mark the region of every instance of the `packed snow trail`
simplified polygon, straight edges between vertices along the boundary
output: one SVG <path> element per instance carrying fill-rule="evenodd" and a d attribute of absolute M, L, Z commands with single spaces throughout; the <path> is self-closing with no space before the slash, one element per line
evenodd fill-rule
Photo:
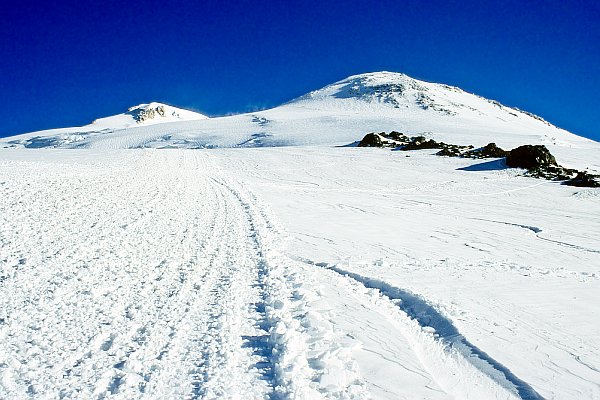
<path fill-rule="evenodd" d="M 236 164 L 224 170 L 224 157 L 211 151 L 119 151 L 96 158 L 92 152 L 38 153 L 35 162 L 26 157 L 0 161 L 0 398 L 106 398 L 123 399 L 146 398 L 343 399 L 452 398 L 538 398 L 537 392 L 521 379 L 508 375 L 509 386 L 470 362 L 466 353 L 450 351 L 418 317 L 399 307 L 390 291 L 376 289 L 364 279 L 352 279 L 334 271 L 291 260 L 285 255 L 284 234 L 269 210 L 236 175 Z M 512 366 L 498 363 L 495 367 L 506 375 Z M 481 354 L 495 349 L 481 348 Z"/>
<path fill-rule="evenodd" d="M 255 234 L 243 209 L 230 193 L 201 173 L 201 166 L 186 173 L 175 168 L 165 168 L 161 174 L 153 174 L 154 167 L 142 162 L 137 171 L 106 171 L 91 179 L 80 176 L 53 177 L 45 181 L 46 193 L 40 186 L 33 192 L 18 190 L 5 193 L 5 200 L 29 206 L 26 210 L 15 206 L 3 213 L 3 258 L 18 257 L 18 268 L 3 268 L 3 317 L 3 389 L 7 396 L 105 397 L 112 394 L 127 398 L 145 393 L 156 396 L 198 396 L 213 398 L 245 393 L 261 398 L 272 391 L 270 359 L 252 347 L 257 345 L 245 338 L 267 336 L 269 327 L 259 325 L 265 307 L 258 308 L 265 290 L 260 280 L 262 262 L 255 241 L 249 239 Z M 36 221 L 44 221 L 45 232 L 30 232 Z M 17 237 L 27 237 L 30 241 L 19 243 Z M 17 236 L 8 237 L 9 226 Z M 186 160 L 178 160 L 185 169 Z"/>
<path fill-rule="evenodd" d="M 55 394 L 65 397 L 104 397 L 112 393 L 127 398 L 143 393 L 165 396 L 201 395 L 208 398 L 241 393 L 265 394 L 272 390 L 267 373 L 251 366 L 270 361 L 252 352 L 252 345 L 244 347 L 243 338 L 265 335 L 269 332 L 256 324 L 262 316 L 249 305 L 260 303 L 263 289 L 259 283 L 260 256 L 247 238 L 253 233 L 239 204 L 233 201 L 231 195 L 205 176 L 165 168 L 163 174 L 153 174 L 154 166 L 141 164 L 138 172 L 112 171 L 92 179 L 64 177 L 46 182 L 51 192 L 22 199 L 24 203 L 34 202 L 31 212 L 15 209 L 23 214 L 8 217 L 13 229 L 28 229 L 31 221 L 42 220 L 54 233 L 26 233 L 40 251 L 22 250 L 22 268 L 7 271 L 3 287 L 13 289 L 2 298 L 9 329 L 3 329 L 8 364 L 22 371 L 7 389 L 16 395 L 24 391 L 32 396 Z M 18 247 L 29 244 L 9 241 L 2 248 L 18 255 Z"/>
<path fill-rule="evenodd" d="M 75 170 L 64 164 L 5 163 L 2 170 L 0 316 L 0 398 L 253 398 L 317 398 L 332 397 L 365 398 L 364 389 L 356 374 L 335 355 L 341 347 L 332 333 L 318 330 L 319 316 L 306 314 L 303 285 L 291 269 L 292 263 L 279 250 L 280 236 L 254 197 L 233 182 L 224 180 L 205 156 L 188 152 L 135 152 L 125 161 L 93 166 L 79 164 Z M 327 378 L 336 362 L 347 378 L 331 382 Z"/>

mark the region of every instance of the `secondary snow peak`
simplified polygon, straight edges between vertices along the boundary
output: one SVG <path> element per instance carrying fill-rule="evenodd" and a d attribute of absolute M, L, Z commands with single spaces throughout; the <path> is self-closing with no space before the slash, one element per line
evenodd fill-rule
<path fill-rule="evenodd" d="M 169 120 L 163 122 L 173 122 L 172 119 L 181 120 L 191 120 L 206 119 L 207 117 L 201 114 L 167 105 L 159 102 L 152 102 L 147 104 L 141 104 L 129 108 L 126 114 L 130 115 L 139 124 L 145 123 L 152 120 L 157 122 L 161 122 L 160 120 L 165 118 Z"/>

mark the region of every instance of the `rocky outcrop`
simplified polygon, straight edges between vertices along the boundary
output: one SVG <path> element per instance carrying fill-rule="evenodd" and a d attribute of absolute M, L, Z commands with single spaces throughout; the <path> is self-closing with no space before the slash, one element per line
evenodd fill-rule
<path fill-rule="evenodd" d="M 565 185 L 580 187 L 600 187 L 600 176 L 590 174 L 584 171 L 578 171 L 575 177 L 564 182 Z"/>
<path fill-rule="evenodd" d="M 558 166 L 558 165 L 555 159 L 549 151 L 544 145 L 524 145 L 511 150 L 507 156 L 506 161 L 507 166 L 515 168 L 521 168 L 533 171 L 538 170 L 546 169 L 551 166 Z"/>
<path fill-rule="evenodd" d="M 442 142 L 442 149 L 436 155 L 440 156 L 481 159 L 486 158 L 502 158 L 507 156 L 507 152 L 500 148 L 494 143 L 490 143 L 483 147 L 476 149 L 471 145 L 466 146 L 450 144 L 446 144 Z"/>
<path fill-rule="evenodd" d="M 473 149 L 472 145 L 465 146 L 450 144 L 441 143 L 443 144 L 442 149 L 435 154 L 439 156 L 456 157 L 465 157 L 466 154 Z"/>
<path fill-rule="evenodd" d="M 439 143 L 431 139 L 428 139 L 423 136 L 410 137 L 403 133 L 395 131 L 388 133 L 383 132 L 379 133 L 370 133 L 364 136 L 357 146 L 362 147 L 389 147 L 404 151 L 424 149 L 433 149 L 442 148 L 443 143 Z"/>
<path fill-rule="evenodd" d="M 423 136 L 418 136 L 410 138 L 409 142 L 403 146 L 398 149 L 400 150 L 407 151 L 411 150 L 432 149 L 438 149 L 443 147 L 443 143 L 439 143 L 432 139 L 427 139 Z"/>
<path fill-rule="evenodd" d="M 440 149 L 435 155 L 442 156 L 480 159 L 487 158 L 506 158 L 507 167 L 527 169 L 526 175 L 545 179 L 561 181 L 566 185 L 584 187 L 600 187 L 600 176 L 593 175 L 586 172 L 559 166 L 554 157 L 544 145 L 523 145 L 509 151 L 503 150 L 494 143 L 490 143 L 480 148 L 474 149 L 473 145 L 462 145 L 448 144 L 421 136 L 410 137 L 403 133 L 393 131 L 389 133 L 369 133 L 359 142 L 358 147 L 390 147 L 403 151 L 430 149 Z"/>
<path fill-rule="evenodd" d="M 492 142 L 483 147 L 479 149 L 472 150 L 467 153 L 466 156 L 472 158 L 500 158 L 507 157 L 508 152 L 500 148 L 494 143 Z"/>
<path fill-rule="evenodd" d="M 396 131 L 392 131 L 388 134 L 382 133 L 385 135 L 389 138 L 401 144 L 406 144 L 410 142 L 410 138 L 406 135 L 403 133 Z"/>
<path fill-rule="evenodd" d="M 562 181 L 566 185 L 584 187 L 600 187 L 598 176 L 590 174 L 586 172 L 568 168 L 558 165 L 555 158 L 545 146 L 541 145 L 524 145 L 511 150 L 508 154 L 506 160 L 507 167 L 522 168 L 527 170 L 527 175 L 550 180 Z"/>
<path fill-rule="evenodd" d="M 600 176 L 594 175 L 587 172 L 568 168 L 558 165 L 555 158 L 544 145 L 524 145 L 511 150 L 507 156 L 506 163 L 508 167 L 522 168 L 527 170 L 527 175 L 550 180 L 561 181 L 565 185 L 581 187 L 600 187 Z"/>
<path fill-rule="evenodd" d="M 138 124 L 143 122 L 147 120 L 153 119 L 157 117 L 165 117 L 166 115 L 164 106 L 160 105 L 155 107 L 135 108 L 130 109 L 129 112 Z"/>
<path fill-rule="evenodd" d="M 385 143 L 380 134 L 372 133 L 368 133 L 370 134 L 365 135 L 361 141 L 359 142 L 358 147 L 390 147 L 385 145 Z"/>

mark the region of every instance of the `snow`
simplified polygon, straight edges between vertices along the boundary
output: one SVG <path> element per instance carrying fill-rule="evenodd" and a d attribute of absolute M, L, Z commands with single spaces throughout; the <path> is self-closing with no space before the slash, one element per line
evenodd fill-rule
<path fill-rule="evenodd" d="M 0 146 L 91 148 L 97 149 L 156 148 L 270 147 L 308 145 L 348 145 L 362 138 L 366 133 L 396 130 L 412 136 L 421 134 L 439 141 L 456 144 L 482 146 L 493 140 L 502 148 L 510 149 L 526 144 L 545 144 L 560 164 L 569 167 L 600 171 L 597 153 L 600 149 L 599 143 L 572 134 L 530 114 L 446 85 L 420 81 L 399 73 L 379 72 L 353 76 L 269 110 L 232 116 L 212 118 L 178 109 L 173 109 L 183 118 L 156 118 L 139 125 L 127 114 L 99 120 L 85 127 L 36 132 L 0 140 Z"/>
<path fill-rule="evenodd" d="M 545 398 L 598 398 L 598 343 L 595 337 L 597 330 L 600 256 L 598 206 L 598 189 L 567 188 L 554 182 L 521 177 L 509 170 L 469 171 L 460 169 L 483 161 L 440 158 L 426 152 L 412 152 L 409 157 L 388 150 L 356 148 L 330 149 L 306 149 L 253 150 L 261 155 L 253 155 L 248 152 L 231 152 L 226 164 L 243 158 L 243 179 L 267 201 L 291 233 L 290 256 L 385 282 L 389 285 L 419 295 L 440 310 L 470 342 Z"/>
<path fill-rule="evenodd" d="M 395 152 L 358 148 L 307 147 L 268 149 L 93 151 L 3 150 L 1 166 L 1 306 L 0 397 L 87 397 L 142 398 L 199 396 L 203 398 L 241 397 L 360 398 L 598 398 L 599 342 L 597 335 L 600 251 L 598 247 L 600 197 L 581 193 L 597 193 L 598 189 L 575 189 L 498 170 L 471 172 L 457 168 L 481 161 L 442 158 L 416 151 L 408 158 Z M 426 323 L 407 306 L 406 292 L 434 311 L 439 322 Z M 453 324 L 461 339 L 442 333 L 444 324 Z"/>
<path fill-rule="evenodd" d="M 61 147 L 88 147 L 88 143 L 116 132 L 122 135 L 138 127 L 146 127 L 161 124 L 186 121 L 196 121 L 208 119 L 208 117 L 199 113 L 156 102 L 141 104 L 129 108 L 125 113 L 97 119 L 86 126 L 33 132 L 11 137 L 10 144 L 18 144 L 30 148 Z M 145 118 L 140 120 L 139 115 L 149 115 Z"/>
<path fill-rule="evenodd" d="M 447 86 L 417 81 L 402 74 L 380 73 L 353 76 L 277 108 L 249 115 L 166 123 L 99 121 L 107 132 L 73 128 L 74 141 L 64 140 L 65 130 L 5 139 L 0 152 L 0 399 L 50 398 L 413 399 L 600 399 L 600 309 L 600 189 L 576 188 L 522 175 L 520 170 L 506 169 L 500 161 L 438 157 L 428 150 L 407 152 L 343 146 L 361 138 L 364 132 L 397 129 L 412 134 L 429 131 L 431 137 L 459 144 L 495 142 L 509 149 L 514 144 L 545 143 L 561 163 L 598 170 L 598 144 L 561 130 L 535 118 Z M 496 117 L 509 113 L 519 122 L 503 123 Z M 44 137 L 51 148 L 28 148 Z M 171 149 L 202 146 L 210 149 Z"/>

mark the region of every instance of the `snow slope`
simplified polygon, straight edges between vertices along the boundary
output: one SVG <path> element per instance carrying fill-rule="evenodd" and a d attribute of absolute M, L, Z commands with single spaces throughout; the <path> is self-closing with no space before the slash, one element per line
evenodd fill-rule
<path fill-rule="evenodd" d="M 536 116 L 463 91 L 456 87 L 417 80 L 400 73 L 378 72 L 353 76 L 301 97 L 274 109 L 232 116 L 206 119 L 200 116 L 176 122 L 160 118 L 161 124 L 134 124 L 129 116 L 111 117 L 86 127 L 32 133 L 3 139 L 4 146 L 89 148 L 106 149 L 149 147 L 166 148 L 261 147 L 301 145 L 346 145 L 361 139 L 368 132 L 397 130 L 412 135 L 420 134 L 450 143 L 481 146 L 493 141 L 503 148 L 509 149 L 525 144 L 545 144 L 563 165 L 577 168 L 600 170 L 598 158 L 593 156 L 600 148 L 598 143 L 575 135 L 556 127 Z M 121 122 L 129 117 L 129 123 Z"/>
<path fill-rule="evenodd" d="M 402 153 L 362 148 L 289 147 L 260 149 L 79 151 L 0 149 L 0 398 L 300 398 L 563 399 L 600 398 L 600 341 L 598 335 L 600 279 L 600 190 L 565 187 L 552 182 L 518 176 L 515 171 L 479 167 L 481 160 L 439 158 L 426 152 Z"/>
<path fill-rule="evenodd" d="M 554 399 L 600 398 L 600 345 L 596 333 L 600 327 L 598 307 L 600 288 L 600 189 L 567 188 L 557 183 L 519 176 L 517 171 L 503 169 L 498 161 L 468 160 L 436 157 L 427 151 L 403 153 L 364 148 L 287 148 L 223 152 L 222 166 L 235 164 L 239 176 L 268 203 L 290 232 L 289 252 L 291 257 L 302 261 L 310 268 L 318 264 L 335 271 L 319 278 L 325 293 L 340 275 L 350 274 L 350 281 L 361 292 L 379 288 L 384 302 L 396 299 L 409 303 L 407 309 L 417 316 L 423 311 L 409 296 L 417 295 L 438 310 L 444 319 L 425 309 L 425 323 L 447 332 L 451 339 L 455 331 L 443 323 L 445 317 L 475 347 L 489 356 L 499 368 L 505 367 L 519 380 L 528 384 L 542 397 Z M 355 332 L 367 331 L 383 342 L 369 349 L 385 355 L 388 328 L 371 329 L 348 317 Z M 322 309 L 340 316 L 347 307 L 323 304 Z M 334 304 L 346 302 L 346 298 L 332 293 L 329 301 Z M 385 387 L 397 379 L 395 375 L 376 383 Z M 375 317 L 370 314 L 363 319 L 372 325 Z M 523 389 L 522 398 L 537 398 Z M 376 398 L 395 398 L 378 391 Z M 455 398 L 468 398 L 464 393 Z"/>

